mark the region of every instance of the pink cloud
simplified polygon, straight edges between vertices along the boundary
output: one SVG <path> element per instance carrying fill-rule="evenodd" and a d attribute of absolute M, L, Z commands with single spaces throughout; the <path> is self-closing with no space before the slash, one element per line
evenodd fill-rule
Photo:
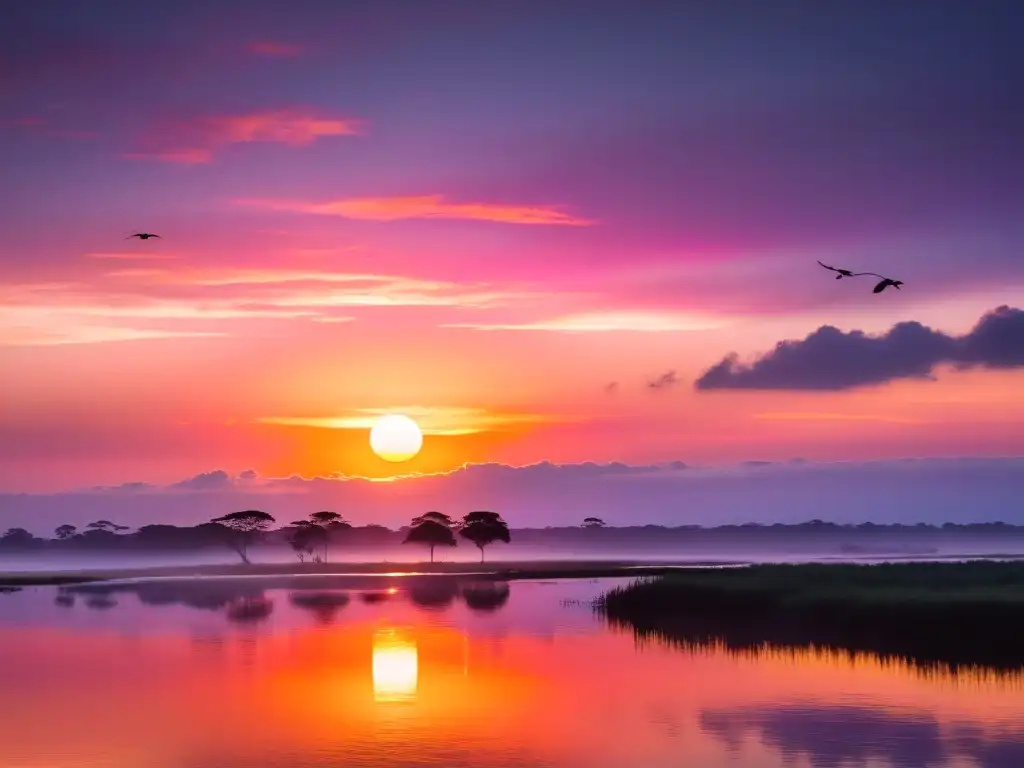
<path fill-rule="evenodd" d="M 365 198 L 348 198 L 319 203 L 303 201 L 269 200 L 238 200 L 238 204 L 254 206 L 270 210 L 295 212 L 371 221 L 391 221 L 407 219 L 428 219 L 473 220 L 512 224 L 532 225 L 589 226 L 596 222 L 572 216 L 555 206 L 536 205 L 528 206 L 473 202 L 449 202 L 441 195 L 432 195 Z"/>
<path fill-rule="evenodd" d="M 248 44 L 246 48 L 249 52 L 263 56 L 275 58 L 294 58 L 300 56 L 305 51 L 305 47 L 300 45 L 282 42 L 281 41 L 255 41 Z"/>
<path fill-rule="evenodd" d="M 106 260 L 160 260 L 173 259 L 178 258 L 173 254 L 160 252 L 150 251 L 148 252 L 93 252 L 85 254 L 87 258 Z"/>
<path fill-rule="evenodd" d="M 568 333 L 619 332 L 679 332 L 708 330 L 721 327 L 722 321 L 709 318 L 672 312 L 642 311 L 609 311 L 605 312 L 592 312 L 561 316 L 551 319 L 519 323 L 468 323 L 448 324 L 444 327 L 464 328 L 483 331 L 543 331 Z"/>
<path fill-rule="evenodd" d="M 324 137 L 351 136 L 360 134 L 364 123 L 356 119 L 324 116 L 310 109 L 296 108 L 246 114 L 201 117 L 192 120 L 176 121 L 157 127 L 143 142 L 143 149 L 124 156 L 137 159 L 150 159 L 183 164 L 201 164 L 211 162 L 216 151 L 230 145 L 255 142 L 274 143 L 297 147 L 309 145 Z"/>
<path fill-rule="evenodd" d="M 168 338 L 186 334 L 223 335 L 226 322 L 262 320 L 335 323 L 352 321 L 351 311 L 368 308 L 430 307 L 457 310 L 483 309 L 532 301 L 544 294 L 481 283 L 462 283 L 388 275 L 285 269 L 238 269 L 182 267 L 171 269 L 148 267 L 115 269 L 83 279 L 46 283 L 0 284 L 0 345 L 49 345 L 55 343 L 100 343 L 127 338 Z M 88 254 L 96 259 L 134 259 L 135 254 Z"/>

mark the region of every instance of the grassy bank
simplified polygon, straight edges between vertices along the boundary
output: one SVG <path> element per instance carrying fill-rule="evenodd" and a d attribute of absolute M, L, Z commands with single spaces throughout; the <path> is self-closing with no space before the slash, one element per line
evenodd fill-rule
<path fill-rule="evenodd" d="M 595 608 L 615 624 L 633 629 L 640 638 L 656 638 L 683 645 L 723 644 L 733 650 L 751 650 L 767 645 L 794 648 L 811 646 L 876 653 L 885 657 L 900 657 L 919 664 L 966 665 L 1008 669 L 1024 667 L 1024 563 L 975 561 L 964 563 L 909 563 L 874 565 L 758 565 L 750 568 L 677 572 L 613 590 L 599 600 Z"/>
<path fill-rule="evenodd" d="M 0 587 L 78 584 L 122 579 L 228 577 L 281 577 L 323 575 L 395 575 L 418 574 L 474 575 L 480 579 L 510 580 L 519 579 L 594 578 L 662 575 L 678 569 L 678 565 L 658 564 L 621 561 L 568 561 L 563 560 L 483 563 L 336 563 L 319 565 L 283 563 L 276 564 L 179 566 L 146 568 L 68 571 L 0 573 Z M 690 565 L 725 565 L 724 560 Z"/>

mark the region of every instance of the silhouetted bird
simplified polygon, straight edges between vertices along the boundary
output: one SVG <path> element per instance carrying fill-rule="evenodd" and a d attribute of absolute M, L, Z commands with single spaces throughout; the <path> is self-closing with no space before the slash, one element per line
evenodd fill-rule
<path fill-rule="evenodd" d="M 887 278 L 883 278 L 874 288 L 872 292 L 875 293 L 880 293 L 890 286 L 898 290 L 903 283 L 901 280 L 895 280 Z M 875 275 L 880 277 L 880 275 Z"/>
<path fill-rule="evenodd" d="M 838 280 L 844 277 L 849 277 L 862 275 L 870 273 L 854 273 L 850 270 L 833 267 L 822 263 L 819 259 L 818 264 L 827 269 L 838 273 L 836 279 Z"/>
<path fill-rule="evenodd" d="M 124 239 L 130 239 L 136 237 L 142 240 L 146 240 L 152 238 L 160 238 L 160 236 L 155 234 L 143 232 L 144 233 L 135 233 Z"/>

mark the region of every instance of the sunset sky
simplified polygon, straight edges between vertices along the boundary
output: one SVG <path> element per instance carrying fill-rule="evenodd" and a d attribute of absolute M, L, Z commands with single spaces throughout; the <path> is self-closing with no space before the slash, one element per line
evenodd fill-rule
<path fill-rule="evenodd" d="M 5 193 L 0 217 L 0 492 L 42 495 L 132 482 L 158 488 L 216 471 L 232 478 L 380 477 L 448 472 L 467 464 L 605 463 L 727 466 L 749 461 L 865 462 L 913 457 L 1010 457 L 1024 454 L 1024 159 L 1018 3 L 892 0 L 836 4 L 742 0 L 679 3 L 458 1 L 148 2 L 11 3 L 0 31 L 0 159 Z M 403 411 L 427 433 L 422 453 L 407 464 L 388 464 L 370 453 L 366 430 L 376 415 Z M 873 277 L 835 280 L 815 260 L 905 280 L 903 290 L 872 294 Z M 754 365 L 784 339 L 796 342 Z M 125 239 L 143 230 L 163 239 Z"/>

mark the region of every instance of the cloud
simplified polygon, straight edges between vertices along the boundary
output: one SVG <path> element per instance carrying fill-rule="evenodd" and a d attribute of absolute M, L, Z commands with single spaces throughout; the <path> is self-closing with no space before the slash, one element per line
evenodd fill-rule
<path fill-rule="evenodd" d="M 161 521 L 192 525 L 236 509 L 265 509 L 282 521 L 307 515 L 310 509 L 350 509 L 354 522 L 401 525 L 426 508 L 452 512 L 480 507 L 498 510 L 514 526 L 578 525 L 586 515 L 599 515 L 611 524 L 715 525 L 754 522 L 798 523 L 817 518 L 843 523 L 882 522 L 983 522 L 996 520 L 1024 524 L 1024 509 L 1012 502 L 1024 495 L 1024 457 L 999 459 L 928 459 L 834 464 L 781 462 L 717 468 L 694 467 L 678 462 L 631 465 L 620 463 L 557 464 L 546 462 L 525 466 L 474 464 L 443 474 L 414 476 L 385 483 L 346 477 L 261 477 L 249 470 L 239 473 L 216 469 L 169 485 L 95 489 L 49 494 L 0 494 L 5 526 L 23 526 L 42 534 L 61 523 L 81 524 L 101 516 L 134 526 Z M 830 500 L 827 510 L 820 503 L 826 494 Z"/>
<path fill-rule="evenodd" d="M 447 324 L 443 327 L 462 328 L 483 331 L 543 331 L 567 333 L 634 332 L 648 332 L 655 333 L 709 330 L 720 327 L 725 323 L 709 318 L 665 312 L 594 312 L 564 316 L 552 319 L 523 323 L 490 324 L 486 323 L 467 323 Z"/>
<path fill-rule="evenodd" d="M 675 370 L 670 370 L 656 378 L 647 382 L 647 387 L 654 390 L 659 390 L 672 388 L 680 382 Z"/>
<path fill-rule="evenodd" d="M 779 421 L 864 421 L 903 424 L 921 424 L 922 420 L 896 416 L 834 412 L 798 412 L 767 412 L 754 414 L 754 418 L 758 420 Z"/>
<path fill-rule="evenodd" d="M 249 52 L 262 56 L 274 58 L 294 58 L 302 55 L 306 51 L 305 46 L 282 42 L 281 41 L 255 41 L 248 44 L 246 48 Z"/>
<path fill-rule="evenodd" d="M 455 203 L 446 201 L 442 195 L 367 198 L 350 198 L 317 203 L 300 201 L 246 199 L 238 200 L 237 204 L 273 210 L 332 216 L 350 219 L 373 221 L 391 221 L 413 219 L 471 220 L 523 225 L 590 226 L 596 222 L 574 217 L 555 206 L 527 206 L 472 202 Z"/>
<path fill-rule="evenodd" d="M 226 334 L 225 322 L 250 320 L 303 321 L 334 323 L 351 321 L 353 309 L 376 307 L 439 307 L 483 309 L 536 300 L 544 294 L 481 283 L 466 284 L 396 276 L 323 271 L 181 267 L 171 270 L 147 267 L 115 270 L 78 281 L 0 285 L 0 344 L 100 343 L 117 340 Z"/>
<path fill-rule="evenodd" d="M 91 344 L 162 339 L 218 337 L 226 334 L 211 332 L 181 331 L 111 327 L 97 325 L 88 327 L 75 327 L 44 329 L 26 328 L 0 329 L 0 346 L 55 346 L 79 344 Z"/>
<path fill-rule="evenodd" d="M 223 470 L 215 470 L 208 472 L 199 474 L 191 478 L 172 484 L 169 488 L 192 491 L 204 491 L 219 490 L 227 488 L 232 485 L 232 478 L 228 473 Z"/>
<path fill-rule="evenodd" d="M 440 435 L 455 436 L 507 430 L 528 425 L 574 422 L 574 417 L 547 414 L 491 412 L 481 408 L 408 406 L 383 409 L 357 409 L 349 415 L 318 417 L 262 417 L 256 421 L 260 423 L 287 426 L 310 427 L 328 429 L 348 429 L 369 430 L 381 416 L 391 413 L 401 413 L 414 419 L 425 435 Z"/>
<path fill-rule="evenodd" d="M 97 135 L 94 131 L 72 130 L 54 127 L 51 121 L 45 118 L 36 116 L 27 116 L 6 120 L 0 119 L 0 126 L 11 125 L 31 132 L 35 134 L 73 140 L 77 140 L 93 138 Z"/>
<path fill-rule="evenodd" d="M 831 326 L 822 326 L 804 339 L 779 342 L 773 350 L 748 365 L 741 364 L 735 354 L 727 356 L 706 371 L 694 384 L 697 390 L 732 389 L 765 390 L 844 390 L 902 379 L 930 379 L 939 364 L 952 364 L 960 368 L 980 367 L 1002 369 L 1024 367 L 1024 310 L 1003 305 L 985 314 L 969 333 L 959 336 L 951 336 L 912 321 L 897 324 L 882 336 L 870 336 L 861 331 L 843 332 Z"/>
<path fill-rule="evenodd" d="M 85 254 L 86 258 L 105 260 L 125 260 L 129 261 L 140 260 L 161 260 L 176 259 L 177 255 L 169 253 L 152 250 L 141 252 L 92 252 Z"/>
<path fill-rule="evenodd" d="M 182 164 L 201 164 L 211 162 L 216 151 L 230 145 L 256 142 L 275 143 L 296 147 L 309 145 L 324 137 L 349 136 L 359 135 L 364 127 L 363 121 L 347 118 L 325 116 L 309 108 L 292 108 L 253 113 L 202 117 L 189 120 L 178 120 L 157 126 L 142 141 L 142 148 L 124 156 L 137 159 L 149 159 Z"/>

